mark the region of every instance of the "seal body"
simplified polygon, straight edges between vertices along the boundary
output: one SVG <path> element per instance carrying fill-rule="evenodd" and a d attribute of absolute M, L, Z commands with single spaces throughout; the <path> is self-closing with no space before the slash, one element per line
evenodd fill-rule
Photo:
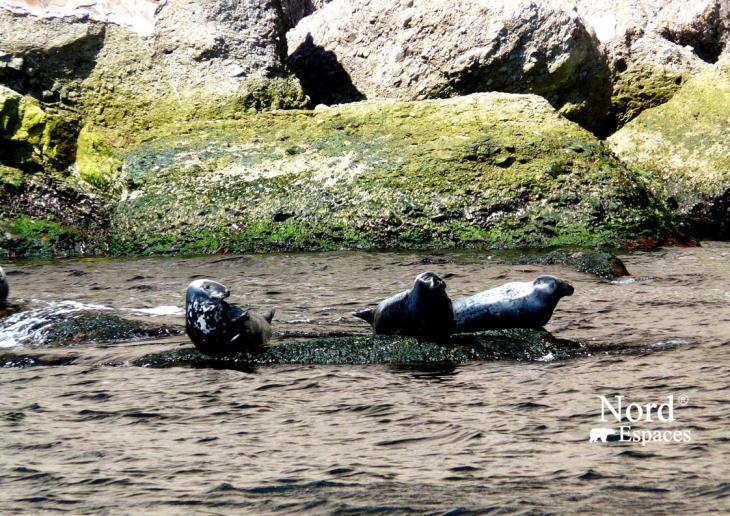
<path fill-rule="evenodd" d="M 541 276 L 530 282 L 512 282 L 490 290 L 484 291 L 473 296 L 455 301 L 454 308 L 456 327 L 457 332 L 468 332 L 493 329 L 516 328 L 541 328 L 549 321 L 558 302 L 562 297 L 572 295 L 574 290 L 571 284 L 552 276 Z"/>
<path fill-rule="evenodd" d="M 4 306 L 7 300 L 9 293 L 9 286 L 7 282 L 6 276 L 1 266 L 0 269 L 0 306 Z"/>
<path fill-rule="evenodd" d="M 355 316 L 368 322 L 372 325 L 375 334 L 412 336 L 419 340 L 439 342 L 446 342 L 455 329 L 452 303 L 446 292 L 446 284 L 437 274 L 430 272 L 426 272 L 417 276 L 412 288 L 383 300 L 373 309 L 367 309 L 356 312 Z"/>
<path fill-rule="evenodd" d="M 271 336 L 271 328 L 270 323 L 273 318 L 274 310 L 262 316 L 229 304 L 225 300 L 230 294 L 230 290 L 220 283 L 210 280 L 196 280 L 189 285 L 186 292 L 186 332 L 198 350 L 212 356 L 225 356 L 244 351 L 258 351 L 267 343 Z"/>

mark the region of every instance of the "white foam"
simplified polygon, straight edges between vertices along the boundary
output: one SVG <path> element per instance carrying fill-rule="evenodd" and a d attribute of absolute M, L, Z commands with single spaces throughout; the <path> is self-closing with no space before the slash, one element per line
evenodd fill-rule
<path fill-rule="evenodd" d="M 556 359 L 552 352 L 548 352 L 548 353 L 536 359 L 537 361 L 544 362 L 550 362 Z"/>
<path fill-rule="evenodd" d="M 150 315 L 150 316 L 155 317 L 159 316 L 180 315 L 184 315 L 184 310 L 180 307 L 172 305 L 161 305 L 153 308 L 135 309 L 130 308 L 124 309 L 132 312 Z"/>
<path fill-rule="evenodd" d="M 52 302 L 33 300 L 32 303 L 39 306 L 30 310 L 20 312 L 0 321 L 0 348 L 7 348 L 27 345 L 31 346 L 41 344 L 55 321 L 65 315 L 88 310 L 111 310 L 111 308 L 103 305 L 81 303 L 74 301 L 56 301 Z"/>

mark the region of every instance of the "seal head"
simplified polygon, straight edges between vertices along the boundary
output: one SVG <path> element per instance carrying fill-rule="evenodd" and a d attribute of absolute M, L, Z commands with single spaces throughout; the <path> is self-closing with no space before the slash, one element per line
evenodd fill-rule
<path fill-rule="evenodd" d="M 455 329 L 454 314 L 451 301 L 446 292 L 446 282 L 433 272 L 424 272 L 416 277 L 413 287 L 409 290 L 402 292 L 382 301 L 374 308 L 367 309 L 356 312 L 355 316 L 370 323 L 375 334 L 410 336 L 422 341 L 446 342 Z"/>
<path fill-rule="evenodd" d="M 455 301 L 454 306 L 455 319 L 458 332 L 466 332 L 510 328 L 542 328 L 550 319 L 560 299 L 573 294 L 575 288 L 567 282 L 553 276 L 538 276 L 533 282 L 512 282 L 490 290 L 484 291 L 473 296 Z"/>
<path fill-rule="evenodd" d="M 276 311 L 272 310 L 263 316 L 258 315 L 230 304 L 225 301 L 230 295 L 230 290 L 222 284 L 212 280 L 205 279 L 193 281 L 188 287 L 186 293 L 186 332 L 198 350 L 213 356 L 225 356 L 244 351 L 258 351 L 267 343 L 271 336 L 270 323 Z"/>
<path fill-rule="evenodd" d="M 9 287 L 4 270 L 0 266 L 0 306 L 4 306 L 7 300 L 9 293 Z"/>

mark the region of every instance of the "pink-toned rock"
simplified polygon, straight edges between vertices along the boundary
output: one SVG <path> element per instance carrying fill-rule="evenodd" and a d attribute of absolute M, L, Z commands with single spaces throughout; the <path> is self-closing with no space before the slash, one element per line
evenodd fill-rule
<path fill-rule="evenodd" d="M 166 0 L 0 0 L 0 6 L 18 14 L 25 14 L 38 17 L 47 18 L 90 19 L 96 21 L 113 23 L 131 28 L 140 35 L 149 35 L 154 32 L 155 22 L 155 13 Z"/>

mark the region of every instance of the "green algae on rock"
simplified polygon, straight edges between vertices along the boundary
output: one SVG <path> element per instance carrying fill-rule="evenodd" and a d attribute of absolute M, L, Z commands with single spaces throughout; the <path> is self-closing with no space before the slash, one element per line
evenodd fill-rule
<path fill-rule="evenodd" d="M 575 355 L 580 348 L 579 343 L 555 338 L 544 330 L 513 329 L 453 336 L 451 346 L 443 346 L 406 337 L 372 336 L 366 335 L 343 337 L 316 338 L 308 340 L 283 342 L 270 346 L 261 354 L 242 353 L 229 358 L 212 358 L 192 348 L 175 349 L 145 356 L 134 361 L 133 365 L 148 367 L 209 367 L 234 369 L 277 364 L 318 364 L 325 365 L 352 364 L 357 365 L 378 364 L 423 366 L 443 364 L 455 364 L 478 360 L 538 360 L 566 358 Z"/>
<path fill-rule="evenodd" d="M 23 169 L 39 170 L 44 167 L 50 167 L 54 169 L 63 169 L 75 160 L 75 143 L 78 132 L 78 115 L 66 110 L 41 106 L 41 103 L 31 97 L 24 96 L 0 84 L 0 141 L 4 149 L 0 157 L 0 163 Z"/>
<path fill-rule="evenodd" d="M 670 210 L 649 192 L 644 179 L 623 166 L 593 135 L 558 115 L 545 100 L 533 95 L 486 93 L 442 100 L 363 102 L 310 111 L 278 111 L 247 116 L 235 121 L 199 122 L 150 130 L 147 140 L 120 153 L 126 191 L 111 220 L 112 250 L 118 254 L 241 251 L 362 247 L 440 247 L 472 245 L 504 247 L 601 244 L 617 246 L 646 237 L 657 239 L 673 232 Z"/>
<path fill-rule="evenodd" d="M 153 326 L 138 321 L 130 320 L 111 314 L 100 312 L 80 312 L 62 321 L 56 322 L 44 338 L 46 345 L 67 345 L 91 342 L 115 342 L 153 338 L 179 334 L 181 330 L 164 326 Z"/>
<path fill-rule="evenodd" d="M 97 254 L 106 252 L 106 204 L 83 183 L 73 176 L 58 172 L 27 172 L 0 164 L 0 257 L 40 257 Z"/>
<path fill-rule="evenodd" d="M 630 166 L 647 171 L 646 175 L 653 176 L 657 196 L 666 197 L 669 203 L 677 205 L 696 235 L 704 237 L 727 238 L 730 234 L 730 137 L 730 63 L 723 63 L 689 80 L 671 100 L 664 104 L 646 111 L 609 138 L 609 144 L 616 154 Z"/>

